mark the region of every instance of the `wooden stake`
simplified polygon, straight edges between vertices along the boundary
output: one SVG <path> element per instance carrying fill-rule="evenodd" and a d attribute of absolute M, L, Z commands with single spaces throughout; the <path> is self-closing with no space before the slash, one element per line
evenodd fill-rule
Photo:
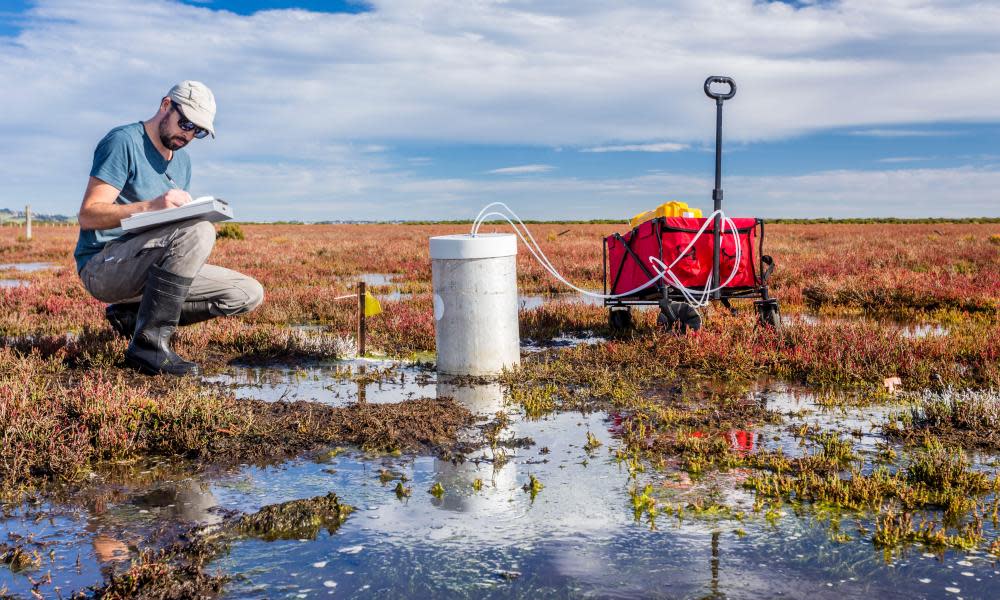
<path fill-rule="evenodd" d="M 365 355 L 366 351 L 366 322 L 365 307 L 366 285 L 363 281 L 358 283 L 358 309 L 357 332 L 357 336 L 358 356 L 361 357 Z"/>
<path fill-rule="evenodd" d="M 358 404 L 362 404 L 366 403 L 366 388 L 368 384 L 364 383 L 366 371 L 366 367 L 362 364 L 359 368 L 359 374 L 361 375 L 357 383 L 357 391 L 358 395 L 357 402 Z"/>
<path fill-rule="evenodd" d="M 26 206 L 25 212 L 26 218 L 26 239 L 32 239 L 32 220 L 30 204 Z"/>

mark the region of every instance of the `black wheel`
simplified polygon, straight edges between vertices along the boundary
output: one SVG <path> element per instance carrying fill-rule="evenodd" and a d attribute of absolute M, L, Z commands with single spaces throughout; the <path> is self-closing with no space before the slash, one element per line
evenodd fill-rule
<path fill-rule="evenodd" d="M 781 327 L 781 319 L 779 306 L 777 300 L 773 299 L 769 299 L 755 302 L 757 310 L 759 323 L 764 326 L 779 330 Z"/>
<path fill-rule="evenodd" d="M 692 306 L 686 303 L 667 300 L 660 300 L 660 313 L 657 320 L 658 324 L 669 331 L 674 331 L 681 334 L 686 334 L 688 329 L 695 331 L 701 329 L 702 321 L 700 313 Z"/>
<path fill-rule="evenodd" d="M 623 332 L 631 330 L 634 326 L 632 316 L 631 309 L 626 307 L 621 308 L 613 308 L 609 309 L 609 326 L 612 331 L 617 332 Z"/>

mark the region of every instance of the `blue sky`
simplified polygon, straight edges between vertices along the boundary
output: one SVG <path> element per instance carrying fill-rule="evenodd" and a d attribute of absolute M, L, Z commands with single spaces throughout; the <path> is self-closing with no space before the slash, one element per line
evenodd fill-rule
<path fill-rule="evenodd" d="M 735 216 L 790 217 L 907 216 L 1000 216 L 1000 101 L 1000 37 L 995 34 L 1000 8 L 971 1 L 815 2 L 600 0 L 485 0 L 473 3 L 444 0 L 376 0 L 365 2 L 114 0 L 0 1 L 0 77 L 20 84 L 0 110 L 0 129 L 8 143 L 0 147 L 0 208 L 31 204 L 40 212 L 76 212 L 95 143 L 113 126 L 150 117 L 159 99 L 177 79 L 199 79 L 212 87 L 218 99 L 217 138 L 192 144 L 193 193 L 225 197 L 243 219 L 470 219 L 487 201 L 506 200 L 523 218 L 623 218 L 674 198 L 708 209 L 713 175 L 714 105 L 700 90 L 707 74 L 732 75 L 739 85 L 736 97 L 724 106 L 726 208 Z"/>
<path fill-rule="evenodd" d="M 371 11 L 371 5 L 363 0 L 317 0 L 311 1 L 293 0 L 237 1 L 215 0 L 183 0 L 184 4 L 199 7 L 204 7 L 216 10 L 225 10 L 241 15 L 251 15 L 259 11 L 297 9 L 315 12 L 332 13 L 347 13 L 351 14 Z"/>

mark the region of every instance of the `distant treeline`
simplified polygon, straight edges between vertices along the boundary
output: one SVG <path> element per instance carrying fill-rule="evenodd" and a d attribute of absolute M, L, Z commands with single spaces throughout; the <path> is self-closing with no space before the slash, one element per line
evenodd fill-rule
<path fill-rule="evenodd" d="M 814 218 L 810 219 L 788 218 L 764 219 L 765 223 L 772 224 L 1000 224 L 1000 217 L 940 218 L 936 217 L 914 218 L 882 217 L 863 217 L 861 218 Z M 245 223 L 260 224 L 393 224 L 408 225 L 468 225 L 472 220 L 407 220 L 403 221 L 324 221 L 312 223 L 297 221 L 251 222 Z M 590 220 L 524 220 L 524 224 L 604 224 L 625 225 L 626 219 L 594 219 Z M 483 224 L 496 225 L 507 224 L 504 220 L 487 220 Z"/>
<path fill-rule="evenodd" d="M 53 223 L 62 224 L 75 224 L 77 221 L 76 216 L 68 216 L 42 213 L 42 214 L 32 212 L 32 222 L 38 224 L 49 224 Z M 24 211 L 17 211 L 0 207 L 0 224 L 7 225 L 24 225 L 26 219 Z"/>
<path fill-rule="evenodd" d="M 829 223 L 836 224 L 993 224 L 1000 223 L 1000 217 L 939 218 L 934 217 L 920 218 L 873 217 L 871 218 L 830 218 L 808 219 L 766 219 L 766 223 L 789 224 L 825 224 Z"/>

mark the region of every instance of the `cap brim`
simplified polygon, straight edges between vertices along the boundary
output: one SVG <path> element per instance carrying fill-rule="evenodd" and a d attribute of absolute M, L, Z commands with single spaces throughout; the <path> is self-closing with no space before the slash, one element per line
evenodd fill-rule
<path fill-rule="evenodd" d="M 212 118 L 196 108 L 184 104 L 184 116 L 197 126 L 208 131 L 214 139 L 215 137 L 215 133 Z"/>

